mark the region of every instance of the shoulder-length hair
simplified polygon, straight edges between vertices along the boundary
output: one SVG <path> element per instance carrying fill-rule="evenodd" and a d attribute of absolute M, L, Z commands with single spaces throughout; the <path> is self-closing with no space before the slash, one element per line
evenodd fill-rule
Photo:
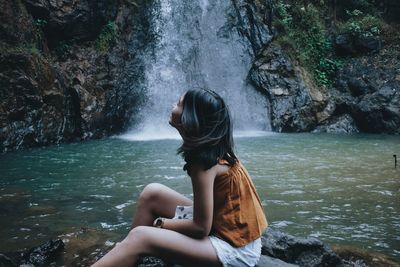
<path fill-rule="evenodd" d="M 212 90 L 204 89 L 198 90 L 190 90 L 185 93 L 183 100 L 183 111 L 181 117 L 181 128 L 180 132 L 183 139 L 183 143 L 178 150 L 178 154 L 181 154 L 186 162 L 184 169 L 190 173 L 190 167 L 193 163 L 202 165 L 206 170 L 217 164 L 219 160 L 227 160 L 231 166 L 236 162 L 237 158 L 233 151 L 234 147 L 232 128 L 232 124 L 229 110 L 222 97 Z"/>

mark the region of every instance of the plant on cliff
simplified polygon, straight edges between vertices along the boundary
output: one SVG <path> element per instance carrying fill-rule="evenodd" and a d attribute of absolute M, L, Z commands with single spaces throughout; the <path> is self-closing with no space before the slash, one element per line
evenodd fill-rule
<path fill-rule="evenodd" d="M 328 87 L 332 85 L 337 70 L 341 65 L 341 60 L 335 54 L 332 42 L 327 31 L 322 18 L 320 10 L 312 3 L 304 4 L 304 2 L 299 3 L 295 1 L 284 1 L 280 0 L 276 4 L 275 12 L 278 19 L 275 23 L 276 27 L 281 30 L 281 34 L 276 40 L 289 52 L 289 56 L 297 60 L 298 62 L 312 73 L 314 78 L 320 86 L 324 86 Z"/>
<path fill-rule="evenodd" d="M 379 37 L 381 33 L 382 29 L 382 23 L 380 19 L 375 16 L 369 14 L 365 14 L 361 10 L 355 9 L 352 11 L 345 10 L 349 18 L 343 22 L 338 25 L 338 33 L 346 33 L 356 38 L 367 37 Z"/>
<path fill-rule="evenodd" d="M 105 25 L 103 26 L 96 40 L 96 47 L 98 51 L 102 54 L 105 54 L 109 52 L 116 40 L 117 36 L 117 26 L 114 21 L 110 21 Z"/>

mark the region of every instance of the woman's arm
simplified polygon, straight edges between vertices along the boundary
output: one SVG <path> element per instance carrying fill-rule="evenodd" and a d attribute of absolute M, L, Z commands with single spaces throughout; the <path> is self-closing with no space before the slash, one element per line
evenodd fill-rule
<path fill-rule="evenodd" d="M 217 165 L 205 171 L 200 165 L 191 165 L 191 177 L 194 195 L 193 220 L 181 220 L 165 219 L 164 222 L 163 228 L 172 230 L 196 238 L 202 238 L 209 235 L 212 226 L 213 214 L 213 207 L 214 203 L 213 196 L 213 190 L 214 182 L 217 172 Z"/>

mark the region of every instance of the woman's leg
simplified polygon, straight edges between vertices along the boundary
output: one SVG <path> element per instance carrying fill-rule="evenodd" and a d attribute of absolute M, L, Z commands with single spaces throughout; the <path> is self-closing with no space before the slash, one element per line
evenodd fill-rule
<path fill-rule="evenodd" d="M 157 217 L 162 217 L 171 218 L 175 215 L 176 205 L 189 206 L 193 205 L 193 201 L 188 198 L 166 186 L 156 183 L 151 183 L 145 187 L 141 194 L 139 198 L 137 207 L 132 224 L 132 228 L 139 226 L 152 226 L 152 224 Z"/>
<path fill-rule="evenodd" d="M 92 267 L 124 266 L 129 267 L 135 266 L 141 256 L 152 255 L 169 261 L 187 266 L 201 266 L 216 267 L 222 266 L 218 259 L 217 255 L 208 237 L 201 239 L 195 239 L 174 231 L 145 226 L 140 226 L 131 230 L 129 234 L 124 240 L 101 259 Z"/>

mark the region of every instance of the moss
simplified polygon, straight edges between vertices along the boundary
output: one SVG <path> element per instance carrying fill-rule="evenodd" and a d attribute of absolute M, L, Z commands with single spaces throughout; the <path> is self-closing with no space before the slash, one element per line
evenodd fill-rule
<path fill-rule="evenodd" d="M 103 26 L 96 40 L 96 47 L 98 51 L 102 54 L 105 54 L 109 52 L 116 40 L 117 36 L 117 26 L 114 21 L 110 21 L 105 25 Z"/>
<path fill-rule="evenodd" d="M 30 54 L 40 56 L 42 56 L 41 52 L 38 49 L 35 44 L 25 44 L 27 45 L 15 46 L 17 47 L 12 47 L 1 45 L 0 46 L 0 54 L 5 55 L 11 55 L 26 54 Z"/>

